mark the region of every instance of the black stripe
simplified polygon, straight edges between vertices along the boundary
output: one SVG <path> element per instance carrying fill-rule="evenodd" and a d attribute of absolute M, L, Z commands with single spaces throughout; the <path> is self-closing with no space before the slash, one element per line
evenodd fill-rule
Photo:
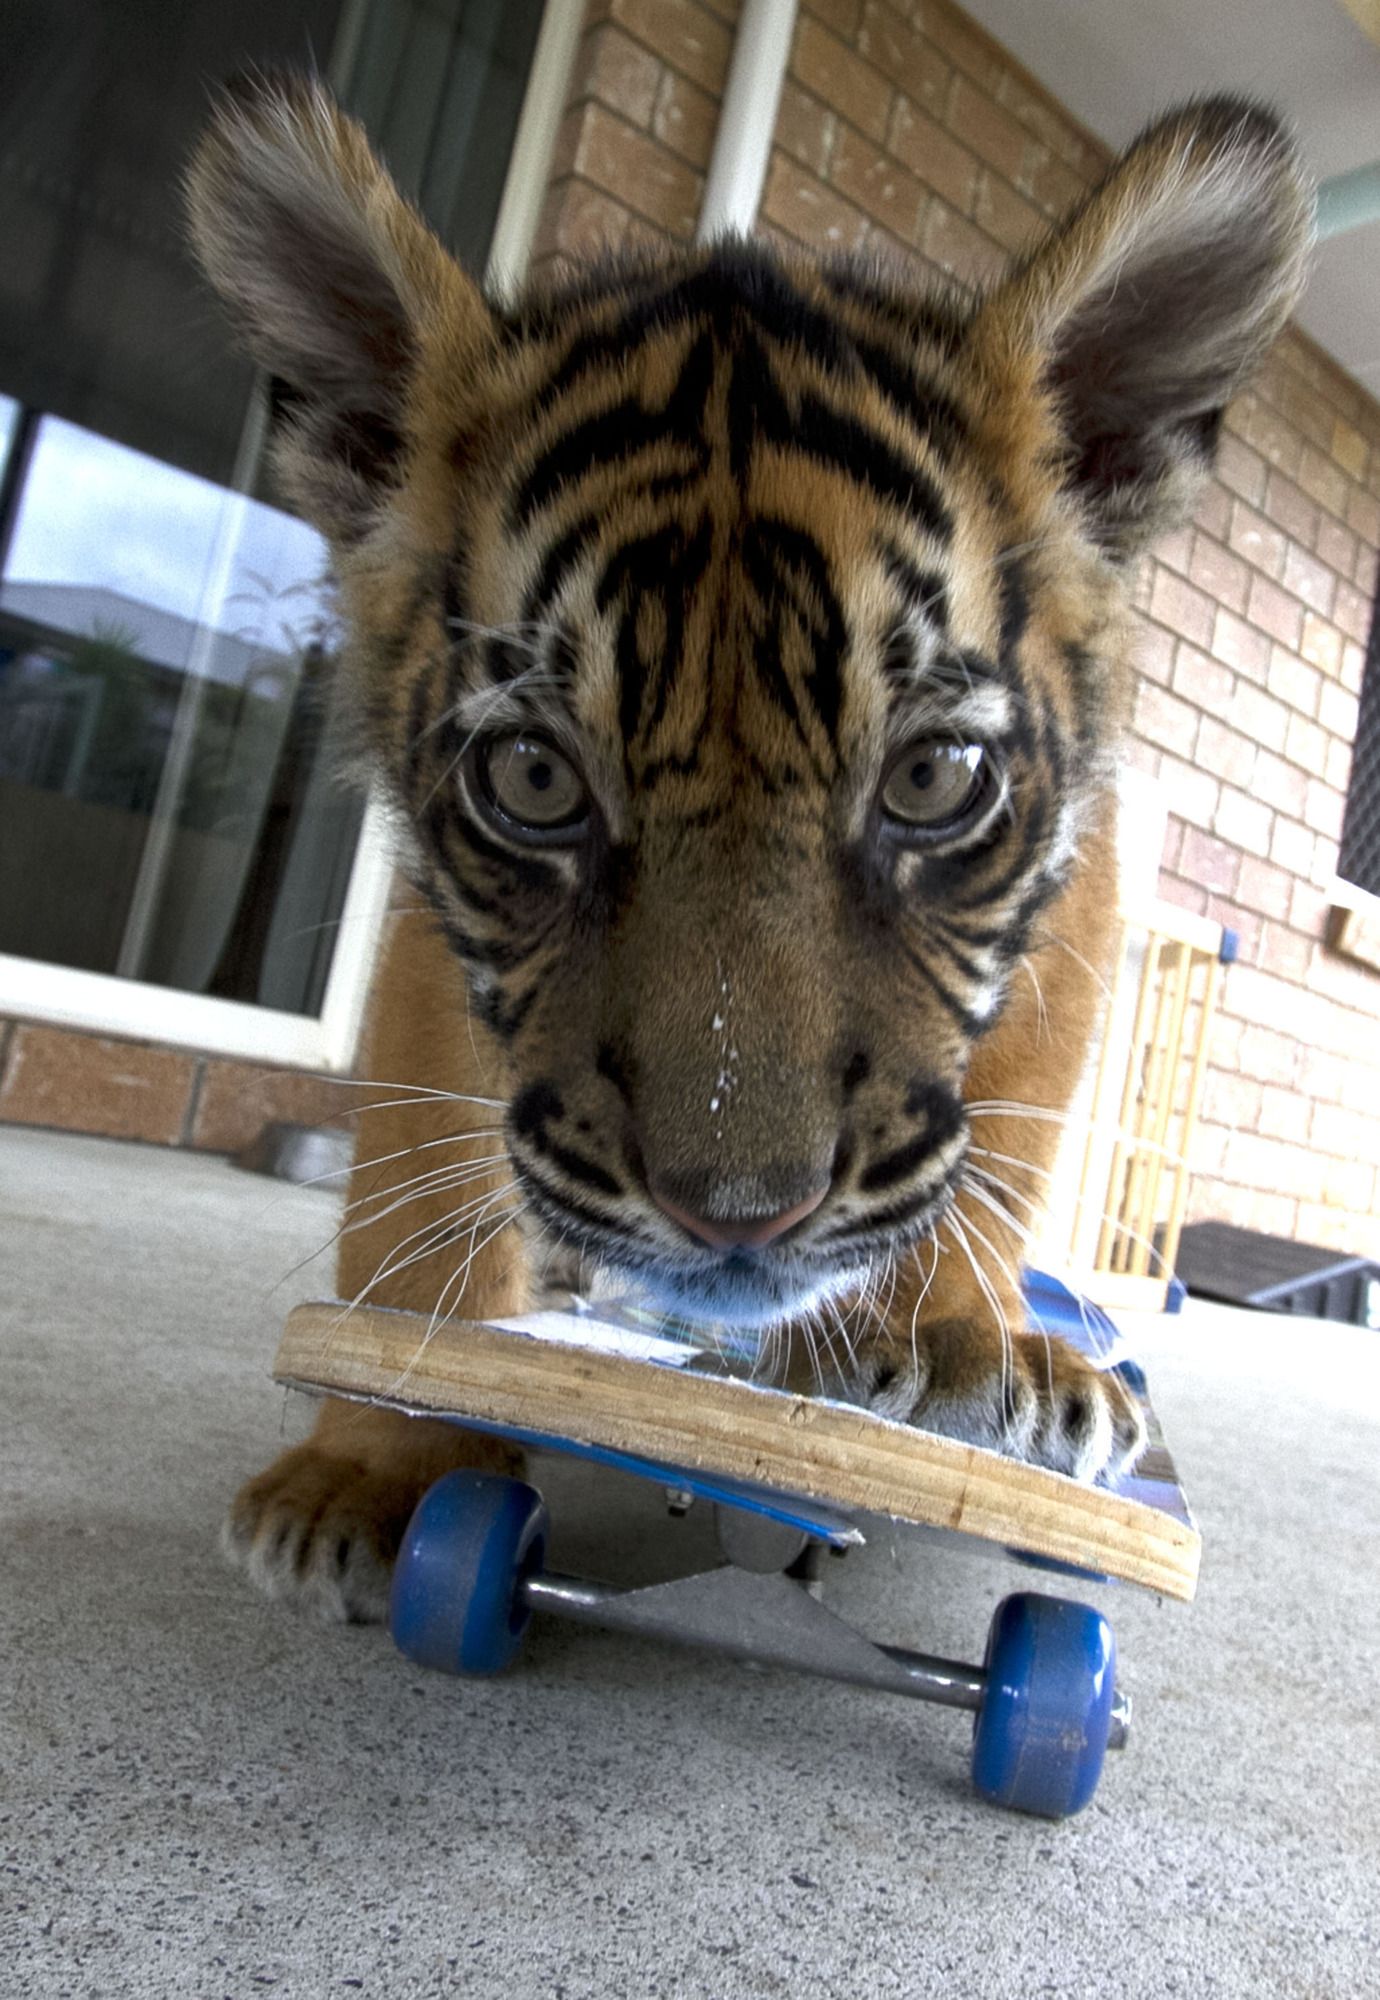
<path fill-rule="evenodd" d="M 900 510 L 935 539 L 947 542 L 952 538 L 953 521 L 932 480 L 919 467 L 903 459 L 875 431 L 851 415 L 836 409 L 812 393 L 800 397 L 798 420 L 788 433 L 767 436 L 770 442 L 794 448 L 810 459 L 836 468 Z"/>
<path fill-rule="evenodd" d="M 548 549 L 538 576 L 524 602 L 524 619 L 537 619 L 553 602 L 569 572 L 578 561 L 597 532 L 598 522 L 594 515 L 585 515 L 578 521 Z"/>
<path fill-rule="evenodd" d="M 903 944 L 902 949 L 908 963 L 935 995 L 968 1039 L 975 1039 L 987 1024 L 982 1018 L 970 1010 L 960 998 L 947 987 L 934 970 L 916 950 L 907 944 Z"/>
<path fill-rule="evenodd" d="M 945 580 L 936 572 L 919 568 L 895 543 L 885 542 L 882 548 L 883 560 L 888 573 L 899 589 L 908 608 L 924 616 L 941 635 L 948 633 L 949 609 Z"/>

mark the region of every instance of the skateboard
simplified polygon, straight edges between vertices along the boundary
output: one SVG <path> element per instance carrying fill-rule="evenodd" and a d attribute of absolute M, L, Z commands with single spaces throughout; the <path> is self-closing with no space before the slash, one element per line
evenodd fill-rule
<path fill-rule="evenodd" d="M 644 1588 L 621 1589 L 547 1568 L 548 1508 L 528 1481 L 456 1470 L 423 1495 L 404 1537 L 394 1575 L 390 1619 L 395 1644 L 418 1664 L 462 1674 L 492 1675 L 515 1660 L 534 1612 L 649 1635 L 969 1711 L 973 1718 L 972 1781 L 990 1802 L 1053 1819 L 1079 1812 L 1093 1798 L 1107 1752 L 1128 1741 L 1130 1701 L 1116 1685 L 1116 1645 L 1108 1621 L 1092 1606 L 1042 1592 L 1015 1592 L 996 1608 L 981 1666 L 873 1642 L 821 1601 L 826 1552 L 859 1546 L 876 1527 L 922 1529 L 995 1547 L 1052 1574 L 1128 1582 L 1183 1601 L 1194 1595 L 1200 1542 L 1148 1401 L 1144 1377 L 1105 1314 L 1044 1273 L 1026 1274 L 1028 1320 L 1117 1370 L 1145 1409 L 1151 1444 L 1130 1476 L 1095 1487 L 842 1404 L 762 1386 L 749 1379 L 756 1348 L 729 1331 L 694 1327 L 609 1300 L 497 1322 L 432 1325 L 423 1315 L 321 1302 L 290 1313 L 273 1372 L 284 1385 L 383 1405 L 628 1471 L 658 1484 L 674 1513 L 708 1502 L 722 1560 L 709 1569 Z"/>

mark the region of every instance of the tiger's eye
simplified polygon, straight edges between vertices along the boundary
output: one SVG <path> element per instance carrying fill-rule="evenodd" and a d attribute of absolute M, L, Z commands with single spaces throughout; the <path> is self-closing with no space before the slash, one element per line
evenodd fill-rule
<path fill-rule="evenodd" d="M 987 752 L 979 744 L 933 739 L 915 743 L 894 759 L 881 788 L 881 802 L 886 815 L 905 826 L 934 832 L 956 830 L 986 796 L 989 776 Z"/>
<path fill-rule="evenodd" d="M 589 804 L 587 788 L 577 769 L 564 754 L 542 738 L 525 732 L 496 737 L 481 748 L 479 764 L 490 799 L 507 818 L 523 829 L 541 832 L 576 826 L 584 819 Z"/>

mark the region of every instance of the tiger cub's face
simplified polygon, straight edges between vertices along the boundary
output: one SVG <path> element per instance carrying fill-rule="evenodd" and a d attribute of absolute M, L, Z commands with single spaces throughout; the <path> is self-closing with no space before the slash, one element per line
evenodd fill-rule
<path fill-rule="evenodd" d="M 1224 400 L 1288 311 L 1303 232 L 1297 176 L 1275 125 L 1240 105 L 1204 106 L 1156 129 L 1049 251 L 976 309 L 913 298 L 901 277 L 733 246 L 605 270 L 502 315 L 488 307 L 393 195 L 354 129 L 310 89 L 278 86 L 227 106 L 199 161 L 192 197 L 203 257 L 289 391 L 279 457 L 292 491 L 331 537 L 354 633 L 347 691 L 371 765 L 385 777 L 412 862 L 511 1068 L 508 1146 L 529 1200 L 549 1229 L 688 1313 L 763 1322 L 809 1305 L 930 1228 L 951 1198 L 965 1151 L 964 1074 L 1101 824 L 1127 649 L 1125 582 L 1130 556 L 1189 503 Z M 1161 308 L 1152 326 L 1135 257 Z"/>

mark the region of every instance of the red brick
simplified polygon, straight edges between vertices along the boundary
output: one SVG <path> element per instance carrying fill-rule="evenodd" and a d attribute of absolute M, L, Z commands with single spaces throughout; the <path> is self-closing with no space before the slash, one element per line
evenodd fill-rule
<path fill-rule="evenodd" d="M 1328 735 L 1317 723 L 1302 715 L 1296 714 L 1291 716 L 1286 735 L 1285 752 L 1286 758 L 1321 778 L 1325 773 Z"/>
<path fill-rule="evenodd" d="M 859 248 L 867 235 L 867 218 L 840 195 L 779 153 L 773 155 L 765 186 L 762 208 L 763 217 L 797 240 L 815 248 Z"/>
<path fill-rule="evenodd" d="M 922 247 L 925 255 L 946 274 L 969 286 L 982 285 L 1000 276 L 1006 267 L 1007 259 L 999 247 L 970 221 L 936 198 L 932 200 L 923 230 Z"/>
<path fill-rule="evenodd" d="M 877 219 L 908 244 L 916 242 L 929 196 L 920 180 L 897 161 L 857 133 L 851 126 L 843 125 L 837 133 L 830 168 L 830 182 L 869 215 Z"/>
<path fill-rule="evenodd" d="M 821 178 L 826 170 L 837 125 L 834 113 L 788 78 L 784 83 L 774 137 L 775 143 Z"/>
<path fill-rule="evenodd" d="M 1213 818 L 1212 829 L 1215 835 L 1241 851 L 1246 856 L 1262 856 L 1267 853 L 1272 822 L 1272 812 L 1268 805 L 1232 787 L 1224 786 Z"/>
<path fill-rule="evenodd" d="M 920 0 L 911 9 L 912 18 L 925 35 L 958 68 L 988 91 L 994 93 L 1010 68 L 1010 59 L 987 37 L 974 27 L 960 10 L 943 0 Z"/>
<path fill-rule="evenodd" d="M 800 16 L 789 68 L 797 81 L 873 140 L 881 140 L 886 132 L 893 90 L 878 71 L 812 18 Z"/>
<path fill-rule="evenodd" d="M 1353 746 L 1333 739 L 1329 743 L 1324 773 L 1325 782 L 1339 792 L 1348 793 L 1353 763 Z"/>
<path fill-rule="evenodd" d="M 1344 796 L 1318 777 L 1310 777 L 1308 781 L 1304 818 L 1306 824 L 1325 839 L 1331 842 L 1340 841 L 1345 803 Z"/>
<path fill-rule="evenodd" d="M 1077 126 L 1059 102 L 1030 81 L 1023 72 L 1007 66 L 994 90 L 997 99 L 1053 157 L 1077 176 L 1081 189 L 1085 189 L 1101 176 L 1110 158 L 1107 148 Z"/>
<path fill-rule="evenodd" d="M 1270 858 L 1300 879 L 1311 877 L 1315 861 L 1316 841 L 1313 832 L 1303 825 L 1288 818 L 1277 816 L 1271 835 Z"/>
<path fill-rule="evenodd" d="M 1245 612 L 1250 572 L 1245 563 L 1218 543 L 1197 532 L 1193 536 L 1189 573 L 1192 581 L 1211 596 L 1237 613 Z"/>
<path fill-rule="evenodd" d="M 1341 577 L 1354 578 L 1358 556 L 1358 542 L 1355 535 L 1329 515 L 1322 515 L 1320 519 L 1316 545 L 1317 556 Z"/>
<path fill-rule="evenodd" d="M 1047 233 L 1048 223 L 1042 212 L 990 170 L 981 175 L 973 211 L 974 220 L 1010 252 L 1024 251 Z"/>
<path fill-rule="evenodd" d="M 1086 192 L 1090 184 L 1088 177 L 1058 157 L 1054 152 L 1042 149 L 1037 153 L 1028 153 L 1025 166 L 1024 181 L 1031 197 L 1048 217 L 1056 219 L 1065 215 Z"/>
<path fill-rule="evenodd" d="M 1169 811 L 1202 828 L 1210 827 L 1221 789 L 1218 780 L 1199 766 L 1166 754 L 1160 758 L 1157 771 L 1152 771 L 1162 786 Z"/>
<path fill-rule="evenodd" d="M 1260 452 L 1269 464 L 1288 477 L 1294 477 L 1298 472 L 1304 447 L 1294 427 L 1256 395 L 1248 392 L 1233 409 L 1236 426 L 1247 442 Z"/>
<path fill-rule="evenodd" d="M 627 239 L 631 218 L 624 206 L 582 180 L 572 179 L 553 187 L 546 202 L 533 249 L 534 263 L 539 266 L 549 259 L 583 260 L 596 255 L 602 250 L 617 247 Z"/>
<path fill-rule="evenodd" d="M 42 1126 L 167 1145 L 180 1143 L 199 1066 L 194 1055 L 152 1045 L 21 1022 L 12 1031 L 0 1094 L 0 1121 L 27 1126 Z"/>
<path fill-rule="evenodd" d="M 1287 1086 L 1293 1085 L 1298 1065 L 1299 1045 L 1294 1038 L 1263 1026 L 1248 1024 L 1242 1033 L 1239 1058 L 1241 1071 L 1264 1082 Z"/>
<path fill-rule="evenodd" d="M 1206 914 L 1207 893 L 1195 884 L 1188 883 L 1173 875 L 1161 874 L 1157 891 L 1161 899 L 1198 915 Z"/>
<path fill-rule="evenodd" d="M 893 112 L 888 142 L 892 151 L 929 189 L 964 214 L 971 214 L 980 168 L 976 157 L 959 143 L 932 118 L 904 97 L 899 97 Z"/>
<path fill-rule="evenodd" d="M 1238 1131 L 1253 1132 L 1257 1127 L 1263 1102 L 1263 1086 L 1258 1082 L 1246 1076 L 1209 1072 L 1203 1096 L 1202 1115 L 1205 1121 Z"/>
<path fill-rule="evenodd" d="M 1296 711 L 1308 716 L 1315 714 L 1322 677 L 1318 670 L 1284 646 L 1272 646 L 1266 684 L 1269 691 Z"/>
<path fill-rule="evenodd" d="M 942 118 L 949 102 L 954 73 L 951 64 L 930 41 L 883 0 L 866 0 L 855 46 L 905 98 Z"/>
<path fill-rule="evenodd" d="M 1261 513 L 1240 500 L 1234 500 L 1229 535 L 1230 546 L 1251 565 L 1276 580 L 1282 575 L 1287 544 L 1285 535 Z"/>
<path fill-rule="evenodd" d="M 1380 500 L 1364 489 L 1353 488 L 1348 500 L 1346 517 L 1348 524 L 1357 534 L 1363 542 L 1373 546 L 1380 543 Z"/>
<path fill-rule="evenodd" d="M 588 105 L 576 159 L 576 170 L 595 186 L 646 219 L 683 239 L 694 235 L 703 177 L 659 144 L 597 103 Z"/>
<path fill-rule="evenodd" d="M 1133 727 L 1139 735 L 1158 746 L 1186 758 L 1194 754 L 1200 717 L 1198 709 L 1152 682 L 1141 682 L 1136 692 Z"/>
<path fill-rule="evenodd" d="M 1249 683 L 1263 683 L 1267 673 L 1270 654 L 1268 639 L 1225 608 L 1219 608 L 1214 618 L 1210 648 L 1214 657 L 1237 672 Z"/>
<path fill-rule="evenodd" d="M 328 1123 L 347 1124 L 349 1116 L 377 1094 L 329 1077 L 267 1069 L 227 1060 L 207 1059 L 189 1142 L 198 1149 L 234 1153 L 251 1143 L 269 1123 L 286 1122 L 316 1126 Z"/>
<path fill-rule="evenodd" d="M 1234 672 L 1182 640 L 1175 644 L 1170 683 L 1176 693 L 1213 713 L 1224 713 L 1234 694 L 1236 681 Z"/>
<path fill-rule="evenodd" d="M 611 0 L 610 17 L 673 68 L 707 90 L 722 94 L 734 37 L 728 25 L 693 0 Z"/>
<path fill-rule="evenodd" d="M 588 97 L 597 98 L 628 121 L 644 128 L 649 127 L 657 93 L 665 71 L 657 56 L 612 23 L 608 23 L 588 33 L 581 48 L 568 102 L 574 106 Z"/>
<path fill-rule="evenodd" d="M 1319 519 L 1318 509 L 1296 484 L 1276 470 L 1271 470 L 1268 477 L 1263 504 L 1265 513 L 1294 541 L 1310 549 L 1316 537 Z"/>
<path fill-rule="evenodd" d="M 1263 1087 L 1258 1127 L 1263 1135 L 1279 1138 L 1296 1145 L 1307 1144 L 1311 1107 L 1308 1099 L 1297 1092 L 1272 1085 Z"/>
<path fill-rule="evenodd" d="M 1304 660 L 1322 675 L 1334 677 L 1340 672 L 1343 638 L 1340 632 L 1310 611 L 1303 618 L 1298 650 Z"/>
<path fill-rule="evenodd" d="M 1291 711 L 1283 703 L 1256 686 L 1242 680 L 1237 685 L 1227 720 L 1236 728 L 1263 747 L 1276 751 L 1283 751 Z"/>
<path fill-rule="evenodd" d="M 1304 384 L 1295 373 L 1287 369 L 1276 359 L 1268 370 L 1267 379 L 1260 385 L 1265 396 L 1304 438 L 1328 452 L 1332 449 L 1336 416 L 1329 402 L 1315 389 Z"/>
<path fill-rule="evenodd" d="M 1196 827 L 1189 827 L 1185 833 L 1180 867 L 1188 880 L 1204 889 L 1230 895 L 1235 893 L 1241 859 L 1239 853 L 1222 841 Z"/>
<path fill-rule="evenodd" d="M 1277 812 L 1281 812 L 1294 819 L 1301 818 L 1306 800 L 1306 776 L 1301 768 L 1264 749 L 1257 749 L 1253 786 L 1254 794 Z"/>
<path fill-rule="evenodd" d="M 1216 477 L 1226 488 L 1252 506 L 1260 505 L 1266 492 L 1267 468 L 1261 456 L 1240 439 L 1227 432 L 1221 436 L 1216 461 Z"/>
<path fill-rule="evenodd" d="M 1247 615 L 1250 621 L 1286 646 L 1297 649 L 1301 631 L 1302 617 L 1301 607 L 1296 600 L 1263 575 L 1256 573 L 1251 578 Z"/>
<path fill-rule="evenodd" d="M 1325 564 L 1294 545 L 1287 551 L 1283 583 L 1284 588 L 1321 616 L 1330 617 L 1337 584 L 1336 574 Z"/>
<path fill-rule="evenodd" d="M 1368 1159 L 1351 1154 L 1348 1158 L 1325 1162 L 1322 1182 L 1324 1199 L 1331 1206 L 1348 1211 L 1354 1216 L 1370 1218 L 1375 1184 L 1375 1170 Z M 1375 1124 L 1368 1125 L 1366 1145 L 1373 1150 L 1379 1136 Z"/>
<path fill-rule="evenodd" d="M 1194 518 L 1195 525 L 1219 543 L 1228 543 L 1232 510 L 1235 503 L 1230 492 L 1215 479 L 1209 479 L 1203 486 Z"/>
<path fill-rule="evenodd" d="M 1349 582 L 1338 582 L 1332 616 L 1335 622 L 1346 636 L 1361 645 L 1367 644 L 1372 614 L 1371 600 Z"/>
<path fill-rule="evenodd" d="M 1370 455 L 1370 447 L 1365 437 L 1342 419 L 1338 419 L 1329 438 L 1314 440 L 1329 450 L 1331 455 L 1351 478 L 1360 481 L 1366 477 Z"/>
<path fill-rule="evenodd" d="M 1157 565 L 1153 576 L 1150 601 L 1150 614 L 1156 621 L 1197 646 L 1208 648 L 1212 641 L 1216 609 L 1211 598 L 1172 572 Z"/>
<path fill-rule="evenodd" d="M 1264 925 L 1256 962 L 1264 971 L 1297 985 L 1305 983 L 1308 975 L 1311 953 L 1310 941 L 1283 924 L 1267 921 Z"/>
<path fill-rule="evenodd" d="M 1193 538 L 1193 527 L 1189 523 L 1156 540 L 1153 558 L 1183 576 L 1189 575 Z"/>
<path fill-rule="evenodd" d="M 1161 627 L 1140 620 L 1137 625 L 1133 651 L 1133 665 L 1138 674 L 1161 685 L 1168 685 L 1172 679 L 1176 651 L 1180 644 L 1173 634 Z"/>
<path fill-rule="evenodd" d="M 1297 474 L 1298 483 L 1309 496 L 1338 517 L 1345 518 L 1351 486 L 1346 474 L 1334 460 L 1311 445 L 1305 445 Z"/>
<path fill-rule="evenodd" d="M 947 123 L 957 138 L 1012 185 L 1019 187 L 1029 142 L 1027 134 L 1012 116 L 961 74 L 955 80 L 950 100 Z"/>
<path fill-rule="evenodd" d="M 664 73 L 652 119 L 653 135 L 666 147 L 696 167 L 708 168 L 721 108 L 717 98 L 669 69 Z"/>
<path fill-rule="evenodd" d="M 1343 687 L 1328 681 L 1322 685 L 1317 713 L 1320 724 L 1335 736 L 1350 744 L 1355 740 L 1359 706 L 1358 698 Z"/>
<path fill-rule="evenodd" d="M 1254 743 L 1234 730 L 1224 726 L 1211 714 L 1204 714 L 1199 726 L 1195 749 L 1196 760 L 1201 767 L 1235 787 L 1250 788 L 1259 751 Z"/>
<path fill-rule="evenodd" d="M 805 11 L 815 14 L 835 33 L 846 41 L 851 41 L 856 34 L 862 17 L 863 0 L 804 0 Z"/>
<path fill-rule="evenodd" d="M 1242 903 L 1268 917 L 1283 921 L 1289 915 L 1293 878 L 1283 869 L 1254 855 L 1248 855 L 1243 858 L 1238 881 L 1237 896 Z"/>
<path fill-rule="evenodd" d="M 1299 1088 L 1308 1100 L 1339 1103 L 1349 1094 L 1354 1066 L 1344 1058 L 1313 1047 L 1305 1047 L 1300 1065 Z"/>
<path fill-rule="evenodd" d="M 1321 942 L 1324 938 L 1331 906 L 1331 898 L 1307 882 L 1292 877 L 1288 918 L 1291 928 L 1315 942 Z M 1319 1094 L 1310 1082 L 1309 1087 L 1311 1094 Z"/>

